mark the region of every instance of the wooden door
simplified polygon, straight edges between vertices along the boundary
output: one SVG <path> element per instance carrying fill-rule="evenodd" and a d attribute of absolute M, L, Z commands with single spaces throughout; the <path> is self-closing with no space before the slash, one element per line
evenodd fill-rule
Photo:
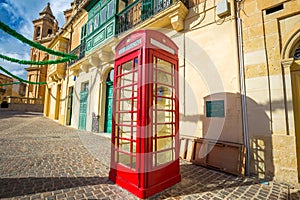
<path fill-rule="evenodd" d="M 293 104 L 294 118 L 295 126 L 296 144 L 298 172 L 298 179 L 300 182 L 300 62 L 295 62 L 291 67 L 291 78 L 292 84 Z"/>
<path fill-rule="evenodd" d="M 57 85 L 56 98 L 55 113 L 55 120 L 58 120 L 59 119 L 60 105 L 61 89 L 61 84 L 59 84 Z"/>
<path fill-rule="evenodd" d="M 69 90 L 68 98 L 67 111 L 67 116 L 66 123 L 67 125 L 71 125 L 72 114 L 73 98 L 73 87 L 70 87 Z"/>

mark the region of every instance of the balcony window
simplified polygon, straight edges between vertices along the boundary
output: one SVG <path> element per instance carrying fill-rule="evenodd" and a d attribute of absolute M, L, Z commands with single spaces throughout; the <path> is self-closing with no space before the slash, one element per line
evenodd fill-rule
<path fill-rule="evenodd" d="M 154 8 L 155 8 L 154 12 L 156 13 L 164 9 L 165 9 L 165 8 L 170 6 L 171 2 L 170 0 L 154 0 Z"/>
<path fill-rule="evenodd" d="M 84 39 L 87 33 L 87 27 L 86 23 L 83 27 L 82 25 L 81 34 L 81 39 Z"/>
<path fill-rule="evenodd" d="M 88 34 L 92 33 L 93 31 L 93 22 L 91 19 L 88 23 Z"/>
<path fill-rule="evenodd" d="M 94 30 L 96 30 L 98 28 L 99 24 L 99 13 L 95 15 L 94 20 Z"/>
<path fill-rule="evenodd" d="M 108 12 L 107 17 L 108 19 L 113 16 L 115 8 L 114 7 L 115 3 L 114 5 L 115 2 L 113 0 L 109 2 L 108 5 Z"/>
<path fill-rule="evenodd" d="M 107 7 L 104 7 L 101 11 L 101 16 L 100 14 L 101 20 L 101 24 L 105 23 L 107 18 L 106 17 Z"/>
<path fill-rule="evenodd" d="M 88 91 L 89 87 L 89 82 L 85 82 L 81 84 L 81 92 Z"/>

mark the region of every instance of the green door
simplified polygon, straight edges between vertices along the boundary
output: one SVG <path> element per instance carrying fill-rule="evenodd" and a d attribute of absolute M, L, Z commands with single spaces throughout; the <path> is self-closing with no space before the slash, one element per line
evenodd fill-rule
<path fill-rule="evenodd" d="M 80 107 L 79 118 L 79 122 L 78 129 L 82 130 L 86 130 L 86 126 L 87 110 L 87 102 L 88 94 L 88 90 L 85 90 L 80 93 Z"/>
<path fill-rule="evenodd" d="M 70 87 L 69 90 L 68 98 L 67 111 L 67 118 L 66 123 L 67 125 L 71 125 L 72 114 L 73 98 L 73 94 L 74 90 L 73 92 L 73 87 Z"/>
<path fill-rule="evenodd" d="M 112 132 L 112 111 L 113 95 L 113 82 L 111 81 L 107 81 L 109 82 L 106 82 L 107 87 L 106 90 L 106 103 L 105 120 L 105 132 L 110 133 Z"/>

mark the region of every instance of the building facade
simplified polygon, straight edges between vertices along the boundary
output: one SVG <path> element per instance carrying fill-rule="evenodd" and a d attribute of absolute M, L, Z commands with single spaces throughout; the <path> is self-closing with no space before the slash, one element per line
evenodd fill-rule
<path fill-rule="evenodd" d="M 187 138 L 201 138 L 223 148 L 219 151 L 208 151 L 207 154 L 216 153 L 211 158 L 216 163 L 226 149 L 227 144 L 240 145 L 239 153 L 245 155 L 234 161 L 249 174 L 257 175 L 258 179 L 280 181 L 295 184 L 299 183 L 300 163 L 298 128 L 299 114 L 298 104 L 299 98 L 298 84 L 299 50 L 300 39 L 299 34 L 299 1 L 291 0 L 262 1 L 258 0 L 238 1 L 234 0 L 164 1 L 128 1 L 114 0 L 108 1 L 86 0 L 73 2 L 70 9 L 64 12 L 67 20 L 56 37 L 51 40 L 48 47 L 56 50 L 65 51 L 78 55 L 78 59 L 67 64 L 54 65 L 48 68 L 47 85 L 44 114 L 52 119 L 57 119 L 60 123 L 84 130 L 111 133 L 112 91 L 115 48 L 119 41 L 134 31 L 140 29 L 154 29 L 163 33 L 172 39 L 179 48 L 179 64 L 180 136 Z M 188 145 L 187 152 L 192 158 L 197 150 L 194 145 Z M 163 42 L 156 45 L 164 47 Z M 231 154 L 227 154 L 228 161 Z"/>
<path fill-rule="evenodd" d="M 281 0 L 271 1 L 263 1 L 254 0 L 250 1 L 243 1 L 240 8 L 241 10 L 244 59 L 246 83 L 247 108 L 249 139 L 249 143 L 251 151 L 251 170 L 263 178 L 295 183 L 299 182 L 300 165 L 299 148 L 299 84 L 299 74 L 300 16 L 299 12 L 300 6 L 300 1 L 285 1 Z"/>
<path fill-rule="evenodd" d="M 72 125 L 73 127 L 74 122 L 71 123 L 72 113 L 76 110 L 73 108 L 74 102 L 77 97 L 74 93 L 74 86 L 76 77 L 73 73 L 68 70 L 68 66 L 72 61 L 69 63 L 65 63 L 55 64 L 49 65 L 46 78 L 47 84 L 45 95 L 44 114 L 51 119 L 57 120 L 61 123 L 67 125 Z M 75 2 L 71 4 L 71 8 L 65 11 L 64 11 L 66 23 L 62 27 L 57 34 L 48 45 L 47 47 L 56 51 L 69 52 L 72 50 L 80 50 L 80 48 L 75 49 L 80 45 L 80 39 L 81 29 L 83 25 L 87 19 L 87 12 L 80 7 L 84 4 L 81 4 Z M 54 60 L 57 56 L 49 56 Z"/>
<path fill-rule="evenodd" d="M 11 85 L 1 85 L 0 88 L 0 103 L 1 103 L 6 99 L 4 98 L 11 95 L 13 90 L 12 89 L 13 86 Z M 0 84 L 4 84 L 11 83 L 13 82 L 13 78 L 10 77 L 6 75 L 0 73 Z"/>
<path fill-rule="evenodd" d="M 58 30 L 58 24 L 54 16 L 50 7 L 50 3 L 48 3 L 44 9 L 39 14 L 39 18 L 33 20 L 34 28 L 33 41 L 37 42 L 44 46 L 47 46 L 55 36 Z M 47 65 L 31 65 L 25 69 L 27 72 L 27 80 L 34 82 L 45 82 L 47 73 Z M 26 94 L 26 98 L 35 98 L 44 99 L 45 93 L 45 85 L 35 85 L 31 84 L 27 87 Z M 47 53 L 34 48 L 31 48 L 30 56 L 30 60 L 35 61 L 44 61 L 50 59 Z"/>
<path fill-rule="evenodd" d="M 7 85 L 1 85 L 0 88 L 1 93 L 0 102 L 0 104 L 4 97 L 12 96 L 15 97 L 24 97 L 25 95 L 26 89 L 26 85 L 25 83 L 13 84 L 11 83 L 15 82 L 19 82 L 19 81 L 8 76 L 3 74 L 0 74 L 0 84 L 9 84 Z"/>

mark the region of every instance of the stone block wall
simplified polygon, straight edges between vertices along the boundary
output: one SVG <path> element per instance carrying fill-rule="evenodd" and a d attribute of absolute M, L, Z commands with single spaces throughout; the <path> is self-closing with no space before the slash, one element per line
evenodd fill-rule
<path fill-rule="evenodd" d="M 300 7 L 299 1 L 290 1 L 276 0 L 268 1 L 250 0 L 241 2 L 241 11 L 243 38 L 243 45 L 245 64 L 246 88 L 249 129 L 251 152 L 251 172 L 258 175 L 260 179 L 272 179 L 292 183 L 298 183 L 298 174 L 296 144 L 292 103 L 290 70 L 283 71 L 282 58 L 283 49 L 288 37 L 295 29 L 295 24 L 299 25 L 300 19 L 299 11 Z"/>

